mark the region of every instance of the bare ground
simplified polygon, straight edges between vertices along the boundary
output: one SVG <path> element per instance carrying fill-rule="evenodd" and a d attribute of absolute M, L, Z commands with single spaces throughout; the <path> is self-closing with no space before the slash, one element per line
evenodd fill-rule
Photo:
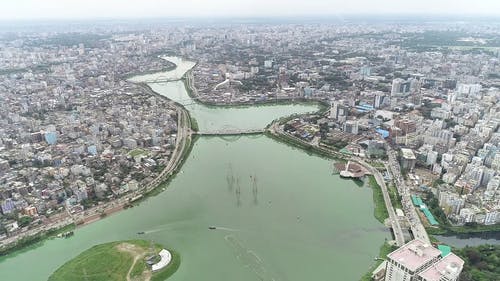
<path fill-rule="evenodd" d="M 146 253 L 146 250 L 138 246 L 132 244 L 126 243 L 122 243 L 116 246 L 119 251 L 125 252 L 131 254 L 134 259 L 132 265 L 131 265 L 127 274 L 127 281 L 149 281 L 151 277 L 152 274 L 150 270 L 146 269 L 140 276 L 133 278 L 130 275 L 137 261 L 145 257 Z"/>

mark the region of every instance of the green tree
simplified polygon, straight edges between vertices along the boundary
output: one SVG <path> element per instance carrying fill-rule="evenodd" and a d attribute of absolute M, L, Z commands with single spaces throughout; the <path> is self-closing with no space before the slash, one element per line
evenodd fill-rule
<path fill-rule="evenodd" d="M 20 227 L 23 227 L 29 225 L 33 220 L 34 219 L 29 216 L 23 216 L 19 218 L 18 223 Z"/>

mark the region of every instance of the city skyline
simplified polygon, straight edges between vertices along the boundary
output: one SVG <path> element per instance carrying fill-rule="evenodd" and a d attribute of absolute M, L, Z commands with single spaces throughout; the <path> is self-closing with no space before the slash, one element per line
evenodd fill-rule
<path fill-rule="evenodd" d="M 234 4 L 233 1 L 223 0 L 204 1 L 200 0 L 188 0 L 180 2 L 147 0 L 141 1 L 133 0 L 124 5 L 122 1 L 114 0 L 104 1 L 91 0 L 87 1 L 79 0 L 62 2 L 54 0 L 42 1 L 24 0 L 1 4 L 0 15 L 1 20 L 65 19 L 116 18 L 155 18 L 168 17 L 172 18 L 199 17 L 258 17 L 281 16 L 311 16 L 318 15 L 340 17 L 347 15 L 358 14 L 381 15 L 385 14 L 460 15 L 483 15 L 496 16 L 500 15 L 500 2 L 493 0 L 468 1 L 464 0 L 453 1 L 445 0 L 432 1 L 426 0 L 416 2 L 385 0 L 379 1 L 357 0 L 346 3 L 338 0 L 293 0 L 289 1 L 281 0 L 274 1 L 252 0 Z"/>
<path fill-rule="evenodd" d="M 500 5 L 491 0 L 465 1 L 354 0 L 343 3 L 338 0 L 265 0 L 232 1 L 98 0 L 17 0 L 0 4 L 0 260 L 1 280 L 59 281 L 88 279 L 114 281 L 167 279 L 167 273 L 183 280 L 292 280 L 398 281 L 447 281 L 500 280 L 500 85 L 500 13 Z"/>

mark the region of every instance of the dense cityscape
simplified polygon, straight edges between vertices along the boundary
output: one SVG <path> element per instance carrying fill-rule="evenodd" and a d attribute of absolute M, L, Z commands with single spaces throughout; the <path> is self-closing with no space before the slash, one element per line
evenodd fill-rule
<path fill-rule="evenodd" d="M 131 76 L 172 70 L 177 66 L 162 56 L 176 56 L 197 63 L 182 79 L 191 98 L 198 103 L 213 106 L 248 106 L 276 104 L 317 104 L 320 111 L 283 117 L 266 126 L 264 135 L 337 161 L 332 173 L 374 185 L 375 218 L 392 230 L 386 261 L 369 270 L 369 278 L 376 280 L 491 280 L 499 275 L 471 275 L 473 264 L 463 255 L 443 250 L 432 235 L 500 231 L 500 27 L 498 23 L 474 22 L 373 21 L 368 23 L 360 21 L 298 23 L 284 21 L 280 23 L 210 24 L 164 23 L 151 27 L 106 23 L 104 28 L 76 24 L 67 30 L 2 32 L 0 36 L 0 247 L 4 253 L 69 226 L 85 225 L 132 206 L 150 192 L 162 188 L 161 182 L 178 170 L 197 130 L 194 120 L 187 122 L 185 105 L 153 92 L 148 83 L 169 83 L 161 77 L 142 83 L 131 82 Z M 256 185 L 256 176 L 250 176 Z"/>

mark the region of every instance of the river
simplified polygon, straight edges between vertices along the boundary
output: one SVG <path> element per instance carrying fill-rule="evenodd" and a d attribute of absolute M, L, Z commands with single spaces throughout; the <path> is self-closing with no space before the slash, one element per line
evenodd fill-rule
<path fill-rule="evenodd" d="M 0 258 L 0 280 L 16 280 L 29 281 L 46 280 L 53 271 L 67 261 L 93 245 L 111 241 L 138 238 L 149 239 L 179 251 L 182 261 L 179 269 L 169 280 L 201 280 L 205 281 L 234 280 L 244 281 L 265 280 L 330 280 L 355 281 L 368 270 L 385 239 L 390 238 L 387 229 L 373 217 L 372 190 L 331 174 L 331 161 L 277 142 L 263 135 L 240 137 L 199 137 L 181 170 L 162 193 L 144 201 L 138 206 L 128 209 L 76 230 L 72 238 L 46 240 L 22 251 Z M 181 81 L 149 85 L 153 90 L 184 105 L 197 120 L 201 130 L 223 129 L 227 127 L 245 129 L 263 128 L 274 119 L 294 113 L 303 113 L 318 110 L 315 105 L 282 105 L 229 108 L 207 107 L 191 101 Z M 167 58 L 178 65 L 177 69 L 164 73 L 135 77 L 134 81 L 159 77 L 179 78 L 195 64 L 175 58 Z M 216 230 L 209 230 L 207 226 L 217 226 Z M 140 231 L 145 231 L 145 235 L 136 235 Z"/>
<path fill-rule="evenodd" d="M 458 248 L 462 248 L 468 246 L 476 246 L 488 244 L 491 245 L 500 245 L 500 232 L 487 232 L 485 233 L 481 233 L 463 234 L 451 236 L 442 236 L 436 235 L 435 238 L 444 243 L 451 246 Z"/>

